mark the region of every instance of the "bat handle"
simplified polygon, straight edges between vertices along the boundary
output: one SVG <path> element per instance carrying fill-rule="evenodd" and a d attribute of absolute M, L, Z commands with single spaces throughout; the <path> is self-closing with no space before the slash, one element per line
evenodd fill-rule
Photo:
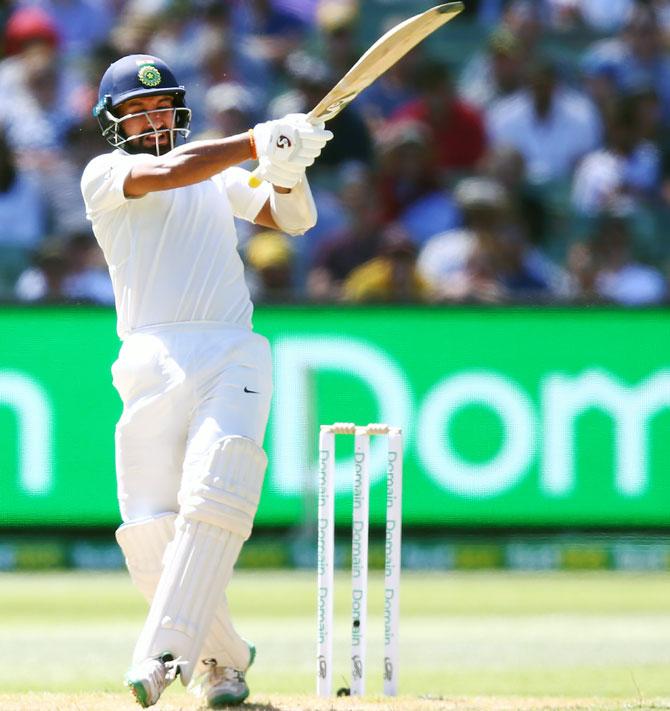
<path fill-rule="evenodd" d="M 253 188 L 258 188 L 262 184 L 263 180 L 258 176 L 259 170 L 257 167 L 250 175 L 248 181 L 248 185 Z"/>
<path fill-rule="evenodd" d="M 262 184 L 263 180 L 259 174 L 259 168 L 257 167 L 250 175 L 248 179 L 248 185 L 253 188 L 258 188 Z M 315 124 L 320 123 L 320 119 L 317 119 L 311 112 L 307 114 L 308 122 Z"/>

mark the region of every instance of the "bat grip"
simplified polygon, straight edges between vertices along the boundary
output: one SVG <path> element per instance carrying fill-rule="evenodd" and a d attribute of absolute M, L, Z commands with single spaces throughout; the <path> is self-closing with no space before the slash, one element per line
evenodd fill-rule
<path fill-rule="evenodd" d="M 263 180 L 260 176 L 260 172 L 258 167 L 252 171 L 249 177 L 248 181 L 248 185 L 253 188 L 258 188 L 262 184 Z M 310 111 L 307 115 L 307 119 L 310 123 L 315 124 L 321 123 L 319 119 Z"/>
<path fill-rule="evenodd" d="M 250 175 L 248 181 L 248 185 L 254 189 L 259 187 L 263 183 L 263 179 L 259 177 L 259 170 L 257 167 Z"/>

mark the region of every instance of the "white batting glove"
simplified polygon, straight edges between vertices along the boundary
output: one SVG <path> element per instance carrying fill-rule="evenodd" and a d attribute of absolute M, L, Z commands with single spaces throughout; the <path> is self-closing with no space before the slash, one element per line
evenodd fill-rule
<path fill-rule="evenodd" d="M 254 173 L 259 179 L 268 181 L 276 186 L 290 189 L 299 183 L 305 173 L 305 167 L 301 166 L 293 166 L 289 164 L 281 165 L 277 165 L 271 162 L 269 158 L 265 157 L 259 160 L 259 165 Z"/>
<path fill-rule="evenodd" d="M 289 114 L 283 118 L 254 125 L 253 131 L 259 163 L 263 166 L 269 163 L 283 167 L 299 167 L 303 169 L 313 164 L 325 145 L 333 136 L 332 132 L 325 130 L 323 122 L 315 125 L 309 122 L 305 114 Z"/>

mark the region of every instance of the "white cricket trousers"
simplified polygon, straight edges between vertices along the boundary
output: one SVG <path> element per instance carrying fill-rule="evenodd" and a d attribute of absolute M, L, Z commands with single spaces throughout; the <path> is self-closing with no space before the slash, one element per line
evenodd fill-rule
<path fill-rule="evenodd" d="M 212 323 L 184 323 L 142 328 L 127 337 L 112 368 L 113 382 L 123 401 L 123 412 L 116 429 L 116 461 L 118 497 L 122 521 L 127 522 L 179 510 L 179 494 L 183 470 L 194 471 L 202 460 L 203 465 L 212 446 L 226 436 L 239 435 L 252 439 L 262 448 L 272 395 L 271 354 L 267 339 L 243 327 Z"/>

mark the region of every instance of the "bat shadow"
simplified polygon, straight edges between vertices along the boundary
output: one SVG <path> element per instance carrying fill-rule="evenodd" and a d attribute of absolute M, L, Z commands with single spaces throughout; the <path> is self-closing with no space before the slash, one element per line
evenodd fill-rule
<path fill-rule="evenodd" d="M 271 703 L 244 703 L 243 705 L 227 706 L 220 706 L 221 709 L 235 708 L 244 711 L 286 711 L 285 707 L 278 707 Z M 198 707 L 198 711 L 206 711 L 209 707 L 204 706 Z"/>

